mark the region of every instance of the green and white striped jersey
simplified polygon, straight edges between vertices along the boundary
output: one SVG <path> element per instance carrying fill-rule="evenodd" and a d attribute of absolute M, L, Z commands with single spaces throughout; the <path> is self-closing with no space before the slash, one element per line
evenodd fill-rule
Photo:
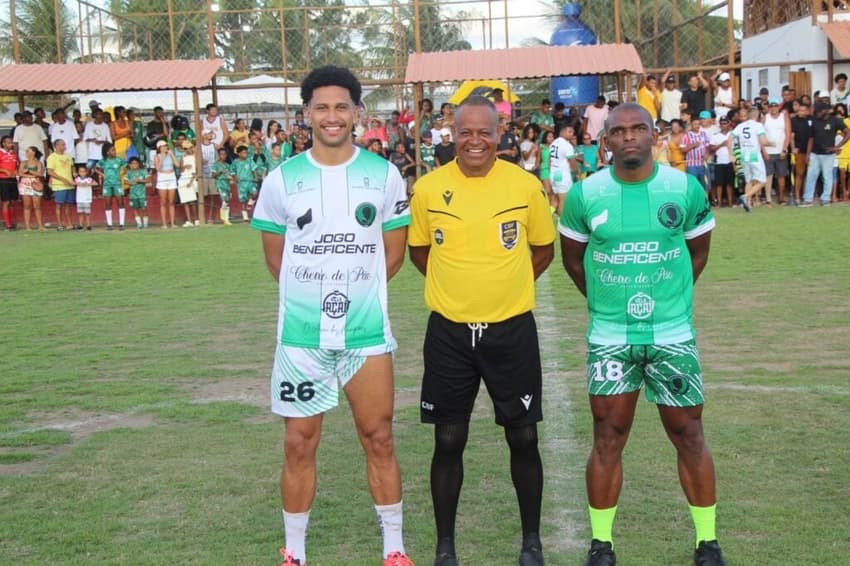
<path fill-rule="evenodd" d="M 397 169 L 384 159 L 356 147 L 353 157 L 346 163 L 336 166 L 322 166 L 313 159 L 310 151 L 298 155 L 271 172 L 263 183 L 251 225 L 258 230 L 286 235 L 280 279 L 278 335 L 281 345 L 338 350 L 383 347 L 385 352 L 396 348 L 387 312 L 387 284 L 383 232 L 407 226 L 410 221 L 409 204 L 404 183 Z"/>

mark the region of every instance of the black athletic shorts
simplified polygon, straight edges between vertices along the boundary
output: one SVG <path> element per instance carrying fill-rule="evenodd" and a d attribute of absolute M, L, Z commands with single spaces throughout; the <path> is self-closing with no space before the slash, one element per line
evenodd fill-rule
<path fill-rule="evenodd" d="M 0 181 L 0 201 L 5 202 L 9 202 L 17 200 L 19 196 L 17 185 L 17 180 L 14 178 L 2 178 Z"/>
<path fill-rule="evenodd" d="M 424 368 L 420 408 L 421 420 L 426 423 L 455 424 L 469 421 L 482 377 L 494 404 L 496 424 L 507 427 L 518 427 L 542 421 L 541 393 L 542 389 L 542 375 L 536 324 L 531 311 L 498 323 L 480 324 L 454 323 L 436 312 L 430 315 L 423 348 Z"/>
<path fill-rule="evenodd" d="M 719 187 L 730 186 L 734 186 L 735 176 L 734 165 L 730 163 L 731 164 L 715 164 L 714 173 L 714 185 Z"/>

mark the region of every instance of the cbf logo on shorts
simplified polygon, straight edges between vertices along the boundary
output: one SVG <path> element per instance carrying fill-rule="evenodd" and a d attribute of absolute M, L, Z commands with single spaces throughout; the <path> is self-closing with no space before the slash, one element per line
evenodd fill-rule
<path fill-rule="evenodd" d="M 627 306 L 627 310 L 628 314 L 637 319 L 642 320 L 649 318 L 653 313 L 655 305 L 655 301 L 648 295 L 642 292 L 639 292 L 628 299 Z"/>
<path fill-rule="evenodd" d="M 338 291 L 333 291 L 324 298 L 322 305 L 322 312 L 332 319 L 339 319 L 346 315 L 350 304 L 350 302 L 345 295 Z"/>
<path fill-rule="evenodd" d="M 508 251 L 514 248 L 518 240 L 518 221 L 510 221 L 508 222 L 504 222 L 500 224 L 500 238 L 502 246 Z"/>

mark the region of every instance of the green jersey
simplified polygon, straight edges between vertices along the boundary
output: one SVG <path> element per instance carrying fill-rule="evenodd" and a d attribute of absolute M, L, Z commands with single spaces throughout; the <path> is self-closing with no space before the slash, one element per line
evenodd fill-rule
<path fill-rule="evenodd" d="M 134 170 L 130 169 L 125 172 L 125 178 L 130 187 L 130 198 L 144 198 L 146 195 L 146 183 L 148 179 L 148 172 L 143 169 L 138 169 Z"/>
<path fill-rule="evenodd" d="M 429 146 L 421 143 L 420 147 L 420 151 L 421 159 L 422 163 L 432 168 L 436 166 L 435 155 L 435 147 L 433 144 Z"/>
<path fill-rule="evenodd" d="M 254 174 L 256 170 L 256 166 L 253 160 L 249 159 L 235 159 L 232 163 L 230 167 L 231 174 L 236 177 L 238 186 L 245 187 L 253 187 L 255 182 Z"/>
<path fill-rule="evenodd" d="M 552 115 L 540 112 L 541 111 L 535 111 L 530 118 L 530 123 L 549 127 L 554 130 L 554 119 Z M 547 131 L 541 128 L 538 138 L 538 144 L 544 140 Z M 555 132 L 555 136 L 557 137 L 559 133 Z"/>
<path fill-rule="evenodd" d="M 603 345 L 640 345 L 681 343 L 695 338 L 692 322 L 693 271 L 687 241 L 711 231 L 716 224 L 705 192 L 695 178 L 670 167 L 656 164 L 651 176 L 641 183 L 628 183 L 617 178 L 611 168 L 602 170 L 573 187 L 568 194 L 558 229 L 564 237 L 587 244 L 584 261 L 590 324 L 587 334 L 588 343 Z"/>
<path fill-rule="evenodd" d="M 215 186 L 217 191 L 230 191 L 231 171 L 231 165 L 226 162 L 216 161 L 211 166 L 211 173 L 215 179 Z"/>
<path fill-rule="evenodd" d="M 117 156 L 113 158 L 104 158 L 97 162 L 96 167 L 103 171 L 103 181 L 102 185 L 105 187 L 118 187 L 122 186 L 121 175 L 121 171 L 125 166 L 125 161 Z"/>

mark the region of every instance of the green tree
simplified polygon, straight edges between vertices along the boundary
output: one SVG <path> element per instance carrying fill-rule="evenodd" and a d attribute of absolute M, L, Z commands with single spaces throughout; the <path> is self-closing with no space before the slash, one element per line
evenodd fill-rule
<path fill-rule="evenodd" d="M 117 31 L 120 35 L 121 55 L 123 59 L 197 59 L 209 57 L 207 18 L 205 14 L 182 12 L 197 12 L 199 4 L 197 0 L 172 0 L 172 9 L 173 17 L 170 23 L 168 13 L 168 0 L 110 0 L 110 8 Z M 173 25 L 174 52 L 172 55 L 171 29 Z"/>
<path fill-rule="evenodd" d="M 21 63 L 62 63 L 72 61 L 76 51 L 75 28 L 70 10 L 64 2 L 58 2 L 59 11 L 55 10 L 54 0 L 17 0 L 15 4 L 15 21 L 17 37 L 17 45 Z M 15 47 L 13 43 L 11 28 L 11 13 L 10 18 L 0 22 L 3 26 L 2 38 L 3 45 L 0 49 L 4 58 L 14 61 Z M 59 32 L 59 40 L 57 45 L 57 28 Z"/>

